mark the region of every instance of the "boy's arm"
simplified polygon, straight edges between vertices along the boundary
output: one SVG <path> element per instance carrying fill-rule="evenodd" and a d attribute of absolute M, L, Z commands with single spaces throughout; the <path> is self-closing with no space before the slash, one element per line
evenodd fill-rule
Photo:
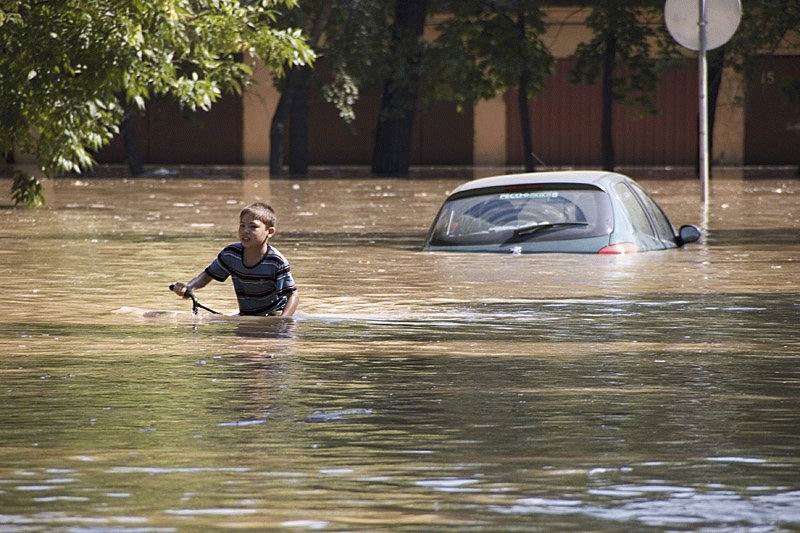
<path fill-rule="evenodd" d="M 287 303 L 282 312 L 280 316 L 287 317 L 291 317 L 294 313 L 299 303 L 299 298 L 298 291 L 296 290 L 290 294 Z"/>
<path fill-rule="evenodd" d="M 205 287 L 209 283 L 214 279 L 204 271 L 203 271 L 186 284 L 177 281 L 172 287 L 173 292 L 181 296 L 186 297 L 188 292 Z"/>

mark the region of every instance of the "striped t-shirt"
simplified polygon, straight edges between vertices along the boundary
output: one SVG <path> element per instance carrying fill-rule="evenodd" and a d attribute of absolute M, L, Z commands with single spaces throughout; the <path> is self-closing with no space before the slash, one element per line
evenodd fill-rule
<path fill-rule="evenodd" d="M 252 266 L 246 266 L 244 262 L 244 249 L 242 243 L 234 243 L 224 248 L 213 262 L 204 271 L 214 279 L 223 282 L 231 275 L 241 315 L 263 315 L 283 310 L 291 293 L 296 290 L 295 282 L 291 274 L 289 263 L 277 249 L 270 245 L 266 253 L 259 262 Z"/>

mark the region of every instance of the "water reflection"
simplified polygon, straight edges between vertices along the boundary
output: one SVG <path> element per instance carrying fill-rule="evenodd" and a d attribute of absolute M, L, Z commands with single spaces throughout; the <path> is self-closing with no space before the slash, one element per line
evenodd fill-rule
<path fill-rule="evenodd" d="M 0 302 L 0 441 L 0 529 L 174 530 L 179 528 L 476 529 L 791 529 L 800 526 L 800 418 L 796 406 L 800 385 L 798 182 L 784 179 L 713 181 L 708 233 L 703 243 L 678 250 L 617 258 L 593 256 L 498 256 L 421 253 L 418 248 L 440 202 L 462 179 L 358 180 L 343 174 L 300 180 L 268 180 L 262 171 L 239 177 L 222 173 L 210 180 L 189 176 L 136 180 L 114 178 L 53 181 L 50 209 L 39 211 L 0 210 Z M 291 261 L 301 289 L 301 312 L 295 320 L 241 319 L 191 314 L 190 306 L 167 291 L 167 284 L 197 271 L 234 235 L 238 209 L 253 199 L 270 199 L 279 210 L 277 244 Z M 699 190 L 693 180 L 644 180 L 676 225 L 697 222 Z M 214 284 L 201 291 L 201 301 L 213 308 L 233 312 L 236 305 L 230 285 Z"/>

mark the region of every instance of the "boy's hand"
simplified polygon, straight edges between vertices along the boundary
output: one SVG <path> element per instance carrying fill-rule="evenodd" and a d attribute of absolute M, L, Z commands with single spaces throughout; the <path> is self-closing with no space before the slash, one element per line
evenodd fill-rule
<path fill-rule="evenodd" d="M 188 286 L 180 282 L 175 282 L 174 284 L 170 285 L 170 289 L 178 295 L 188 299 L 189 290 Z"/>
<path fill-rule="evenodd" d="M 204 271 L 203 271 L 187 283 L 176 282 L 168 287 L 171 290 L 180 296 L 187 298 L 191 297 L 194 290 L 204 288 L 213 278 Z"/>

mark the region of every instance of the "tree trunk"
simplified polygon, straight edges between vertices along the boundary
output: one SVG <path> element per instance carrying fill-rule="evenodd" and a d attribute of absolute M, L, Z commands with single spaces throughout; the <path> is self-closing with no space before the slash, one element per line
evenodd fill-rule
<path fill-rule="evenodd" d="M 536 169 L 536 164 L 533 152 L 533 144 L 528 97 L 528 83 L 529 76 L 526 68 L 523 68 L 519 82 L 518 98 L 519 114 L 522 137 L 525 170 L 533 173 Z"/>
<path fill-rule="evenodd" d="M 713 161 L 713 138 L 716 110 L 721 84 L 725 58 L 725 45 L 709 52 L 708 59 L 708 78 L 709 82 L 708 95 L 708 134 L 709 152 Z"/>
<path fill-rule="evenodd" d="M 616 36 L 613 32 L 606 35 L 603 56 L 602 89 L 602 108 L 601 139 L 602 161 L 604 170 L 613 171 L 616 163 L 613 136 L 613 105 L 614 101 L 613 86 L 613 81 L 616 52 Z"/>
<path fill-rule="evenodd" d="M 308 124 L 308 106 L 311 72 L 309 67 L 302 66 L 296 90 L 293 97 L 290 113 L 289 142 L 289 171 L 291 175 L 304 175 L 308 174 L 309 156 L 308 141 L 309 137 Z"/>
<path fill-rule="evenodd" d="M 525 171 L 533 172 L 537 169 L 533 151 L 533 140 L 528 99 L 528 95 L 530 80 L 530 75 L 527 61 L 523 58 L 522 65 L 522 69 L 520 73 L 518 85 L 518 102 L 520 123 L 522 138 L 525 167 Z M 519 9 L 517 20 L 518 37 L 523 40 L 526 34 L 525 29 L 526 22 L 524 9 Z"/>
<path fill-rule="evenodd" d="M 289 165 L 291 174 L 306 174 L 308 166 L 308 90 L 312 73 L 308 66 L 289 68 L 283 81 L 283 87 L 279 101 L 271 122 L 270 133 L 270 174 L 274 176 L 282 175 L 285 152 L 285 141 L 287 122 L 289 122 Z M 309 42 L 315 49 L 319 46 L 332 10 L 332 2 L 322 2 L 320 10 L 304 29 Z M 296 112 L 302 116 L 295 117 Z M 297 98 L 301 102 L 294 102 Z"/>
<path fill-rule="evenodd" d="M 283 84 L 284 86 L 277 106 L 272 118 L 270 132 L 270 175 L 277 176 L 283 174 L 284 150 L 286 124 L 288 120 L 293 102 L 295 91 L 295 80 L 297 77 L 297 69 L 290 69 L 286 74 Z"/>
<path fill-rule="evenodd" d="M 137 111 L 135 107 L 130 104 L 125 104 L 124 109 L 123 119 L 120 126 L 121 133 L 125 149 L 126 160 L 131 176 L 139 176 L 144 174 L 144 166 L 141 154 L 139 139 L 136 133 L 134 119 Z"/>
<path fill-rule="evenodd" d="M 420 74 L 422 51 L 422 44 L 420 40 L 424 26 L 428 4 L 428 0 L 395 0 L 395 19 L 392 29 L 392 40 L 390 54 L 398 63 L 384 82 L 373 153 L 372 172 L 378 175 L 407 175 L 409 167 L 414 118 Z"/>

